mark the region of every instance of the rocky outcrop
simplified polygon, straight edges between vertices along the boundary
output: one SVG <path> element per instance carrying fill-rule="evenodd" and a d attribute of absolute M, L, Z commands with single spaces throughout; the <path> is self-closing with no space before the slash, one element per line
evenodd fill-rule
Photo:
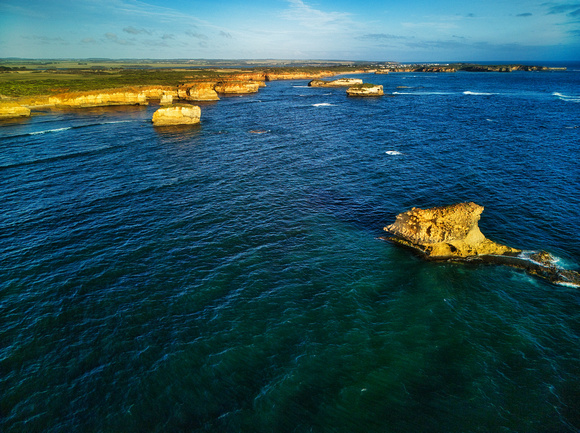
<path fill-rule="evenodd" d="M 441 72 L 449 73 L 453 73 L 457 71 L 457 69 L 452 67 L 440 66 L 425 66 L 427 67 L 423 67 L 415 69 L 415 72 L 426 72 L 443 73 Z"/>
<path fill-rule="evenodd" d="M 254 81 L 258 83 L 260 87 L 265 87 L 265 81 L 267 80 L 266 73 L 262 72 L 249 72 L 245 73 L 235 73 L 227 78 L 236 81 Z"/>
<path fill-rule="evenodd" d="M 153 114 L 152 121 L 155 126 L 189 125 L 197 124 L 200 123 L 201 111 L 200 106 L 195 106 L 183 104 L 177 104 L 166 107 L 163 107 L 159 109 Z"/>
<path fill-rule="evenodd" d="M 286 71 L 283 70 L 279 71 L 271 71 L 267 72 L 265 77 L 267 81 L 283 80 L 304 79 L 313 79 L 317 78 L 330 77 L 336 75 L 336 72 L 326 71 Z"/>
<path fill-rule="evenodd" d="M 485 238 L 477 225 L 484 207 L 471 202 L 427 209 L 412 208 L 411 210 L 398 215 L 395 222 L 384 229 L 395 236 L 391 240 L 397 243 L 411 247 L 421 252 L 429 259 L 444 259 L 456 257 L 466 257 L 484 255 L 517 255 L 520 250 L 502 245 Z"/>
<path fill-rule="evenodd" d="M 313 87 L 348 87 L 353 86 L 358 84 L 363 85 L 363 79 L 347 78 L 342 78 L 335 80 L 330 81 L 320 80 L 313 80 L 308 83 L 308 86 Z"/>
<path fill-rule="evenodd" d="M 117 89 L 98 91 L 61 94 L 49 97 L 49 104 L 61 108 L 81 108 L 120 105 L 147 105 L 147 96 L 142 90 L 136 89 L 125 88 L 123 89 Z"/>
<path fill-rule="evenodd" d="M 219 94 L 248 94 L 258 92 L 260 85 L 258 82 L 252 81 L 220 81 L 214 86 L 215 91 Z"/>
<path fill-rule="evenodd" d="M 178 87 L 178 96 L 180 99 L 192 101 L 212 101 L 219 100 L 219 97 L 215 89 L 216 82 L 209 81 L 207 82 L 193 82 L 184 84 Z"/>
<path fill-rule="evenodd" d="M 140 91 L 145 95 L 147 99 L 161 99 L 165 96 L 166 97 L 170 96 L 173 98 L 178 98 L 178 93 L 176 88 L 172 86 L 144 86 L 146 87 L 141 87 L 134 89 Z"/>
<path fill-rule="evenodd" d="M 22 117 L 26 117 L 30 116 L 30 109 L 15 102 L 7 101 L 2 101 L 0 104 L 0 119 L 17 118 Z"/>
<path fill-rule="evenodd" d="M 376 85 L 368 83 L 364 83 L 366 84 L 352 86 L 348 88 L 346 92 L 348 96 L 368 97 L 371 96 L 383 96 L 384 94 L 382 85 Z"/>
<path fill-rule="evenodd" d="M 474 203 L 470 202 L 448 206 L 425 209 L 414 208 L 397 216 L 394 223 L 383 229 L 394 235 L 388 240 L 411 248 L 421 253 L 424 258 L 432 260 L 457 260 L 505 265 L 525 270 L 531 274 L 547 280 L 553 283 L 573 287 L 580 287 L 580 272 L 560 267 L 552 255 L 544 251 L 536 252 L 524 251 L 499 244 L 486 238 L 479 229 L 478 222 L 484 208 Z"/>

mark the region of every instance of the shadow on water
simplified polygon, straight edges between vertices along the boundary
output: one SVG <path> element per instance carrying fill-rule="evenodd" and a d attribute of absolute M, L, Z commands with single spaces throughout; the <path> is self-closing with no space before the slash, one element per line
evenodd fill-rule
<path fill-rule="evenodd" d="M 182 125 L 160 126 L 154 126 L 152 129 L 157 136 L 165 141 L 169 141 L 174 143 L 179 142 L 187 141 L 191 139 L 200 135 L 202 131 L 202 127 L 200 123 L 192 125 Z"/>
<path fill-rule="evenodd" d="M 311 208 L 330 215 L 342 222 L 373 233 L 381 232 L 386 222 L 394 219 L 396 214 L 387 210 L 380 204 L 372 201 L 372 198 L 348 195 L 340 191 L 324 189 L 324 190 L 313 189 L 307 192 L 307 202 Z"/>

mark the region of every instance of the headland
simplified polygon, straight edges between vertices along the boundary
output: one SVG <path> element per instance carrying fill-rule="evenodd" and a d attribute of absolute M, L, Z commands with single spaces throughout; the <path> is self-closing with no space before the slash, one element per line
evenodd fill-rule
<path fill-rule="evenodd" d="M 223 96 L 255 93 L 269 81 L 280 80 L 315 80 L 313 86 L 344 87 L 362 83 L 346 79 L 327 81 L 322 80 L 340 75 L 353 74 L 384 74 L 400 72 L 482 72 L 549 71 L 555 69 L 542 66 L 508 65 L 448 64 L 424 64 L 404 65 L 392 62 L 248 60 L 240 61 L 218 60 L 109 60 L 105 59 L 81 60 L 46 60 L 0 59 L 0 119 L 31 116 L 35 111 L 56 108 L 61 109 L 127 105 L 144 105 L 152 101 L 161 105 L 166 105 L 178 102 L 217 101 Z M 350 91 L 350 95 L 375 95 L 381 93 L 379 88 L 371 92 L 364 86 Z"/>

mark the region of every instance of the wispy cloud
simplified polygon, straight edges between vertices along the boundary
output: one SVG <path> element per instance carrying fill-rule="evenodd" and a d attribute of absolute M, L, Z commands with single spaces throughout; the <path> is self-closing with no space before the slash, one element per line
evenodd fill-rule
<path fill-rule="evenodd" d="M 224 31 L 220 31 L 219 35 L 223 37 L 228 39 L 232 39 L 232 35 L 229 33 Z"/>
<path fill-rule="evenodd" d="M 123 29 L 124 32 L 135 35 L 142 34 L 146 34 L 150 35 L 153 33 L 152 32 L 145 29 L 138 29 L 132 26 L 130 26 L 128 27 L 123 28 Z"/>
<path fill-rule="evenodd" d="M 194 38 L 202 40 L 207 40 L 209 39 L 207 35 L 197 32 L 191 31 L 187 31 L 186 34 L 187 35 Z"/>
<path fill-rule="evenodd" d="M 374 33 L 370 34 L 366 34 L 356 37 L 356 39 L 367 40 L 381 41 L 390 40 L 400 40 L 409 39 L 409 37 L 397 35 L 382 33 Z"/>
<path fill-rule="evenodd" d="M 39 35 L 31 35 L 29 36 L 22 36 L 23 39 L 31 40 L 41 44 L 47 45 L 52 44 L 56 44 L 65 45 L 69 43 L 61 37 L 50 37 Z"/>
<path fill-rule="evenodd" d="M 316 9 L 307 4 L 301 0 L 288 0 L 289 6 L 282 14 L 283 18 L 294 21 L 297 21 L 302 26 L 314 29 L 324 29 L 329 30 L 334 26 L 343 23 L 349 22 L 351 18 L 350 14 L 343 12 L 328 12 Z"/>
<path fill-rule="evenodd" d="M 134 40 L 131 40 L 121 39 L 114 33 L 108 32 L 104 35 L 106 41 L 121 45 L 135 45 L 135 44 Z"/>
<path fill-rule="evenodd" d="M 579 16 L 580 14 L 580 3 L 557 4 L 550 2 L 548 3 L 543 3 L 542 6 L 548 7 L 548 14 L 565 14 L 572 17 Z"/>

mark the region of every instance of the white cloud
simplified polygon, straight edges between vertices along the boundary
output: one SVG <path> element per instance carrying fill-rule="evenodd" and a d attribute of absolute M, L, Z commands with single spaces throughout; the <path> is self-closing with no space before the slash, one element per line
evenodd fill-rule
<path fill-rule="evenodd" d="M 288 20 L 296 21 L 300 23 L 300 25 L 313 29 L 320 29 L 324 28 L 326 31 L 330 31 L 337 26 L 352 22 L 350 13 L 338 12 L 327 12 L 316 9 L 308 5 L 301 0 L 288 0 L 289 8 L 282 13 L 282 17 Z"/>

